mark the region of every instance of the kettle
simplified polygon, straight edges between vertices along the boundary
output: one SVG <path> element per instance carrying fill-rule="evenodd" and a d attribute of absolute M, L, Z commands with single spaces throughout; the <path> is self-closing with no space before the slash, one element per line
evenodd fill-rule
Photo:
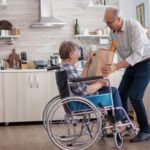
<path fill-rule="evenodd" d="M 26 52 L 22 52 L 21 55 L 21 62 L 25 64 L 27 63 L 27 57 Z"/>
<path fill-rule="evenodd" d="M 54 53 L 53 56 L 50 57 L 51 61 L 51 66 L 57 65 L 61 63 L 61 61 L 59 53 Z"/>

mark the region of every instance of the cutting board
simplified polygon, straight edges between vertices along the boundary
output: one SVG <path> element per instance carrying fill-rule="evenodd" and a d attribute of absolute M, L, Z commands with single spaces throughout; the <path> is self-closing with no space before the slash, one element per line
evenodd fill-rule
<path fill-rule="evenodd" d="M 19 68 L 20 66 L 20 58 L 18 54 L 17 55 L 15 49 L 13 49 L 12 52 L 12 54 L 10 54 L 8 60 L 10 69 L 11 68 Z"/>

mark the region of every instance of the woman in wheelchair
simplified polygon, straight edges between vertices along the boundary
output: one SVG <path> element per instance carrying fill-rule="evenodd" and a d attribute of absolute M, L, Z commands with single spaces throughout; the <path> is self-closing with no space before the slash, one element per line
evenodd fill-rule
<path fill-rule="evenodd" d="M 72 79 L 81 77 L 85 77 L 87 76 L 88 68 L 90 64 L 92 56 L 92 54 L 90 53 L 85 64 L 81 75 L 79 75 L 79 74 L 76 67 L 75 68 L 75 64 L 77 61 L 79 56 L 78 51 L 79 46 L 75 43 L 71 41 L 66 41 L 62 42 L 59 48 L 59 50 L 60 58 L 62 59 L 62 63 L 60 64 L 64 67 L 67 72 L 67 75 L 68 79 Z M 110 91 L 108 84 L 106 80 L 100 80 L 95 83 L 91 84 L 84 83 L 86 82 L 75 83 L 70 86 L 71 92 L 72 92 L 74 96 L 85 96 L 89 95 L 100 94 L 109 93 Z M 111 87 L 114 106 L 115 107 L 122 107 L 122 105 L 120 97 L 118 90 L 114 87 Z M 115 119 L 117 122 L 117 124 L 122 132 L 125 130 L 125 126 L 122 126 L 122 124 L 121 120 L 125 119 L 125 117 L 124 113 L 120 110 L 116 110 L 115 113 Z"/>

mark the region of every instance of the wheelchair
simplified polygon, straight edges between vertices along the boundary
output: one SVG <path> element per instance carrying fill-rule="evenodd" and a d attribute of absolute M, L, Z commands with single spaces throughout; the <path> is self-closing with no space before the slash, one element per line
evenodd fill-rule
<path fill-rule="evenodd" d="M 115 110 L 119 109 L 123 111 L 126 117 L 127 122 L 123 123 L 124 127 L 129 127 L 138 135 L 138 128 L 132 122 L 122 107 L 114 107 L 113 104 L 111 89 L 109 80 L 100 76 L 93 77 L 81 78 L 70 80 L 67 79 L 67 75 L 66 71 L 59 66 L 55 66 L 48 69 L 49 70 L 55 70 L 56 76 L 56 81 L 60 95 L 56 96 L 49 101 L 45 107 L 43 113 L 43 123 L 49 137 L 54 144 L 58 147 L 63 150 L 83 150 L 88 148 L 95 142 L 107 136 L 107 129 L 111 129 L 115 144 L 117 148 L 121 148 L 123 145 L 123 135 L 115 121 Z M 110 93 L 106 94 L 86 96 L 87 97 L 71 96 L 70 85 L 73 83 L 85 82 L 93 80 L 103 80 L 101 79 L 109 81 Z M 112 119 L 113 125 L 107 125 L 107 121 L 108 111 L 112 111 Z"/>

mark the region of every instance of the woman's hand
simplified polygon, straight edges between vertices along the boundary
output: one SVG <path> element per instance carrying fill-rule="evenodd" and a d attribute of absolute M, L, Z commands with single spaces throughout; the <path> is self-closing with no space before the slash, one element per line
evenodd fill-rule
<path fill-rule="evenodd" d="M 101 82 L 102 87 L 105 86 L 109 86 L 109 84 L 107 80 L 100 80 L 100 84 Z"/>
<path fill-rule="evenodd" d="M 90 51 L 87 58 L 86 62 L 84 66 L 88 68 L 92 61 L 93 55 L 93 53 L 94 52 Z"/>

